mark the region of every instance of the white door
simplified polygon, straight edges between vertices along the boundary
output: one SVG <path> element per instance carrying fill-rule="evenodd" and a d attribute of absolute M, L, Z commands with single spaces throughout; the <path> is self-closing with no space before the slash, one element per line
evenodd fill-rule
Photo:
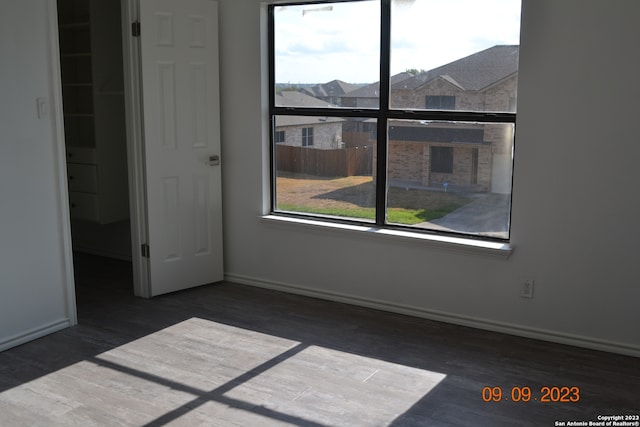
<path fill-rule="evenodd" d="M 217 3 L 211 0 L 140 0 L 141 53 L 144 156 L 146 181 L 147 242 L 149 247 L 149 297 L 218 281 L 223 280 L 222 241 L 221 171 L 218 161 L 212 160 L 220 154 L 220 124 L 218 70 L 218 28 Z"/>

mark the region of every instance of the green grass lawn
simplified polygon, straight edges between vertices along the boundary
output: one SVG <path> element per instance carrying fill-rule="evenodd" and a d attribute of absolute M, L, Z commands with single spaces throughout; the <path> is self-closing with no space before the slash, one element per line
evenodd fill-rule
<path fill-rule="evenodd" d="M 422 190 L 391 188 L 388 194 L 388 200 L 387 219 L 389 223 L 412 225 L 442 217 L 449 213 L 470 202 L 468 198 L 452 193 L 435 192 Z M 277 209 L 285 211 L 307 213 L 371 220 L 375 220 L 375 206 L 360 206 L 353 204 L 346 204 L 340 207 L 328 206 L 314 206 L 310 203 L 306 205 L 279 203 Z"/>
<path fill-rule="evenodd" d="M 454 205 L 452 204 L 447 207 L 434 210 L 397 208 L 388 208 L 387 213 L 387 219 L 389 223 L 412 225 L 442 217 L 463 205 Z M 285 204 L 279 204 L 278 209 L 284 211 L 325 215 L 350 218 L 355 218 L 371 220 L 375 220 L 375 208 L 361 208 L 357 207 L 351 208 L 342 208 L 320 207 L 304 206 Z"/>

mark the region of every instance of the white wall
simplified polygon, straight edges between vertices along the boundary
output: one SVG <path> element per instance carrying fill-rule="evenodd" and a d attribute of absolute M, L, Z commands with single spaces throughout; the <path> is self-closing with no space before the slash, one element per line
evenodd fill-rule
<path fill-rule="evenodd" d="M 66 192 L 61 182 L 63 163 L 61 129 L 56 123 L 60 98 L 52 53 L 56 42 L 50 31 L 54 22 L 50 21 L 49 8 L 55 7 L 55 2 L 48 0 L 3 0 L 0 18 L 0 117 L 0 350 L 7 348 L 75 323 L 75 312 L 69 243 L 68 210 L 65 206 Z M 47 99 L 46 116 L 37 118 L 36 98 Z"/>
<path fill-rule="evenodd" d="M 640 95 L 640 57 L 638 53 L 640 3 L 635 0 L 524 0 L 512 225 L 513 254 L 509 259 L 453 251 L 424 243 L 369 236 L 365 233 L 331 231 L 291 224 L 278 225 L 260 218 L 268 201 L 267 192 L 264 73 L 261 9 L 259 0 L 220 0 L 223 169 L 225 220 L 225 261 L 229 280 L 355 302 L 475 326 L 640 356 L 640 249 L 640 203 L 637 187 L 640 183 L 640 122 L 638 118 Z M 524 278 L 536 279 L 534 299 L 529 300 L 518 297 Z"/>

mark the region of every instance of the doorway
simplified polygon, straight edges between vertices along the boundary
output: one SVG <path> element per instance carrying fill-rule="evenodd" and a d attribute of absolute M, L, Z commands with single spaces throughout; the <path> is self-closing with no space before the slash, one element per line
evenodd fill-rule
<path fill-rule="evenodd" d="M 218 56 L 218 4 L 213 0 L 128 0 L 116 1 L 94 0 L 58 0 L 61 61 L 67 159 L 73 246 L 76 251 L 128 260 L 132 263 L 134 295 L 146 298 L 219 281 L 223 279 L 221 174 L 220 169 L 220 122 Z M 128 32 L 129 24 L 151 30 Z"/>
<path fill-rule="evenodd" d="M 128 181 L 124 78 L 121 24 L 121 1 L 89 0 L 57 0 L 58 23 L 68 185 L 69 193 L 72 239 L 74 254 L 91 254 L 92 257 L 74 255 L 74 264 L 90 261 L 94 264 L 104 257 L 106 265 L 111 258 L 132 263 L 132 243 L 129 208 L 129 185 Z M 85 270 L 80 266 L 76 266 L 79 273 Z M 132 285 L 129 290 L 133 294 Z"/>

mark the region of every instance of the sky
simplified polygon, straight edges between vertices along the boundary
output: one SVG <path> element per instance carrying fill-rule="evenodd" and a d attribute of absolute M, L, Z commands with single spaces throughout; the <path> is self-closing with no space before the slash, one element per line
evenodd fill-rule
<path fill-rule="evenodd" d="M 369 0 L 360 2 L 279 6 L 274 11 L 275 35 L 276 83 L 324 83 L 337 79 L 352 83 L 372 83 L 379 80 L 379 38 L 380 7 L 378 0 Z M 520 0 L 393 0 L 391 31 L 392 44 L 391 57 L 391 76 L 410 69 L 429 70 L 498 44 L 519 44 L 520 22 Z"/>

